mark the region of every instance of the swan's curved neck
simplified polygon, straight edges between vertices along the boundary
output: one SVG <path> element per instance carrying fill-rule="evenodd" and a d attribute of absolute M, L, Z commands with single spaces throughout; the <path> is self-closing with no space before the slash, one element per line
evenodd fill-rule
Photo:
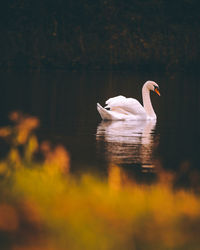
<path fill-rule="evenodd" d="M 156 115 L 152 106 L 150 96 L 150 91 L 147 87 L 147 86 L 144 85 L 142 89 L 142 95 L 143 101 L 143 105 L 147 115 L 148 116 L 153 119 L 156 119 Z"/>

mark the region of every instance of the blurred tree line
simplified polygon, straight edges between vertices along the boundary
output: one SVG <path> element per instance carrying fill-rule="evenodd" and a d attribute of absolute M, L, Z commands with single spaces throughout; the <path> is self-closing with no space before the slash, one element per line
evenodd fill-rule
<path fill-rule="evenodd" d="M 198 70 L 198 65 L 200 61 L 199 45 L 200 41 L 199 22 L 200 24 L 199 5 L 198 0 L 179 0 L 175 1 L 155 0 L 94 0 L 37 0 L 33 1 L 23 0 L 11 0 L 1 3 L 0 14 L 0 28 L 1 32 L 0 45 L 0 69 L 19 68 L 31 69 L 34 68 L 41 69 L 45 68 L 78 69 L 120 69 L 143 70 Z"/>

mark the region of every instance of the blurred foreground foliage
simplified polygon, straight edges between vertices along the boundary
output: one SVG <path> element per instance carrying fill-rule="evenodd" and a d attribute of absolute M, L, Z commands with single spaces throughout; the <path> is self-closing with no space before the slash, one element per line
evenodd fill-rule
<path fill-rule="evenodd" d="M 121 69 L 144 70 L 182 70 L 180 69 L 198 70 L 200 58 L 199 47 L 200 40 L 199 25 L 199 1 L 195 0 L 187 0 L 168 2 L 164 0 L 156 0 L 144 1 L 136 0 L 132 1 L 110 0 L 100 0 L 94 1 L 88 0 L 64 1 L 66 0 L 52 1 L 47 0 L 41 1 L 37 0 L 33 1 L 13 0 L 2 3 L 0 11 L 0 27 L 2 35 L 0 41 L 0 68 L 6 69 L 15 68 L 31 69 L 35 68 L 40 69 L 49 69 L 53 68 L 66 69 Z"/>
<path fill-rule="evenodd" d="M 200 197 L 192 192 L 186 191 L 180 189 L 175 191 L 171 188 L 169 175 L 163 175 L 159 182 L 151 185 L 139 185 L 130 181 L 122 183 L 123 171 L 117 166 L 111 165 L 109 169 L 108 180 L 102 180 L 90 175 L 83 175 L 79 178 L 75 178 L 69 173 L 70 161 L 68 152 L 61 146 L 52 147 L 48 142 L 38 143 L 37 137 L 32 132 L 39 124 L 38 118 L 25 116 L 14 111 L 10 117 L 16 124 L 12 127 L 5 127 L 0 129 L 0 136 L 10 144 L 7 155 L 0 163 L 0 186 L 1 190 L 0 203 L 0 245 L 2 249 L 22 250 L 26 249 L 49 250 L 53 249 L 57 250 L 68 249 L 72 250 L 87 249 L 145 249 L 163 249 L 199 249 L 200 241 L 199 237 L 200 227 Z M 35 154 L 41 154 L 39 158 L 35 158 Z"/>

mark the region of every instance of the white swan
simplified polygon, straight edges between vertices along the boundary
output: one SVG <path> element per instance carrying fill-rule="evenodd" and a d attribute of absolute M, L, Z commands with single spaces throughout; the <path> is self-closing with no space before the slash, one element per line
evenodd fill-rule
<path fill-rule="evenodd" d="M 159 88 L 158 84 L 152 81 L 147 81 L 143 86 L 142 91 L 142 95 L 144 108 L 136 99 L 132 98 L 127 98 L 121 95 L 116 97 L 111 98 L 106 101 L 107 106 L 103 108 L 98 102 L 97 104 L 97 109 L 100 115 L 103 120 L 154 120 L 156 119 L 156 115 L 153 109 L 150 98 L 150 90 L 154 91 L 155 92 L 160 96 Z"/>

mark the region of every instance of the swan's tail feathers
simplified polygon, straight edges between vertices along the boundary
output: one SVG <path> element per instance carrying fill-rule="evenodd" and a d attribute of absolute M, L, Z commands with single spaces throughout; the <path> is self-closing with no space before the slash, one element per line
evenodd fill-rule
<path fill-rule="evenodd" d="M 97 109 L 100 115 L 103 120 L 112 120 L 112 116 L 109 111 L 104 108 L 98 103 L 97 104 Z"/>

